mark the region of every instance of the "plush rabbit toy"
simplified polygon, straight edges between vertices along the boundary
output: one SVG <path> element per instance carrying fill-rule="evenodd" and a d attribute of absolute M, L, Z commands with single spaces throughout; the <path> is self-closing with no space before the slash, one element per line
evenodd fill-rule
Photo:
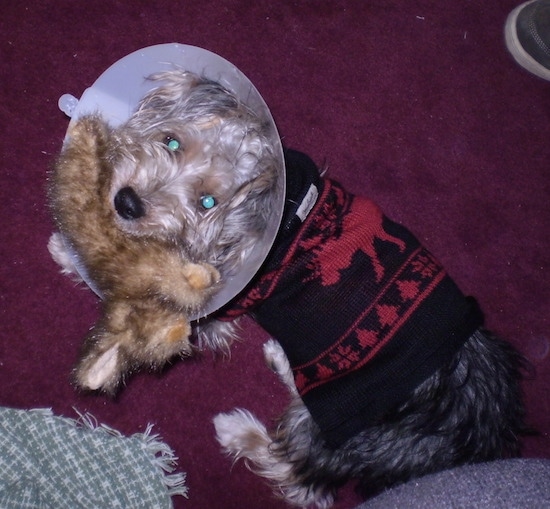
<path fill-rule="evenodd" d="M 55 261 L 61 265 L 63 271 L 85 280 L 103 299 L 101 317 L 86 337 L 81 357 L 75 371 L 76 385 L 86 389 L 113 392 L 127 373 L 142 366 L 158 368 L 173 356 L 191 353 L 189 314 L 197 312 L 215 290 L 219 279 L 219 272 L 209 264 L 191 262 L 182 246 L 174 241 L 124 231 L 119 225 L 121 218 L 139 215 L 140 211 L 129 187 L 113 192 L 112 185 L 114 160 L 113 137 L 106 123 L 98 117 L 90 116 L 75 121 L 70 128 L 63 150 L 55 165 L 50 181 L 50 203 L 59 232 L 53 233 L 48 247 Z"/>

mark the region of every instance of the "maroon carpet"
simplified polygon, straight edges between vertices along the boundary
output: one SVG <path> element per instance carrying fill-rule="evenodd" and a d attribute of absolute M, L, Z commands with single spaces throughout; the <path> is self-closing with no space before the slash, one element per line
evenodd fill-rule
<path fill-rule="evenodd" d="M 74 407 L 126 433 L 142 432 L 148 423 L 176 450 L 181 470 L 187 471 L 191 498 L 176 501 L 176 507 L 206 509 L 283 508 L 260 479 L 222 456 L 215 441 L 211 419 L 218 412 L 244 405 L 266 419 L 276 416 L 287 400 L 283 389 L 262 363 L 261 345 L 267 336 L 250 320 L 245 323 L 242 342 L 235 346 L 231 361 L 205 358 L 176 363 L 164 375 L 136 375 L 117 399 L 77 394 L 68 382 L 81 340 L 99 312 L 95 296 L 60 275 L 45 246 L 52 229 L 45 198 L 47 172 L 63 138 L 69 120 L 56 107 L 61 93 L 80 96 L 111 63 L 139 48 L 167 41 L 202 46 L 232 61 L 255 83 L 272 110 L 286 145 L 307 152 L 354 192 L 367 194 L 379 202 L 391 218 L 406 223 L 445 265 L 465 292 L 477 295 L 491 328 L 509 339 L 535 364 L 537 377 L 524 383 L 530 421 L 542 434 L 525 442 L 526 457 L 550 457 L 549 259 L 550 247 L 549 163 L 550 159 L 550 84 L 529 75 L 514 64 L 504 48 L 502 26 L 515 1 L 399 2 L 392 0 L 361 0 L 250 2 L 246 0 L 177 1 L 37 1 L 4 3 L 0 8 L 0 141 L 2 162 L 0 252 L 0 405 L 24 408 L 51 406 L 56 413 L 75 417 Z M 350 487 L 336 507 L 352 508 L 358 501 Z"/>

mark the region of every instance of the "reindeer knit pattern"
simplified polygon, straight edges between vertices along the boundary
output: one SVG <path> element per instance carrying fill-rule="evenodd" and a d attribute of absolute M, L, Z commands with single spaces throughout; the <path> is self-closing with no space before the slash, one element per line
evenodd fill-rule
<path fill-rule="evenodd" d="M 370 200 L 352 195 L 332 180 L 320 178 L 311 160 L 302 154 L 290 151 L 287 155 L 288 194 L 299 194 L 292 198 L 276 244 L 260 276 L 241 298 L 226 312 L 228 318 L 249 312 L 281 344 L 291 364 L 297 389 L 328 444 L 337 447 L 375 421 L 391 408 L 405 400 L 410 392 L 447 362 L 482 323 L 483 317 L 474 299 L 465 297 L 438 262 L 407 229 L 385 217 L 377 205 Z M 312 185 L 318 193 L 318 199 L 304 221 L 296 217 L 295 211 L 307 194 L 310 200 Z"/>

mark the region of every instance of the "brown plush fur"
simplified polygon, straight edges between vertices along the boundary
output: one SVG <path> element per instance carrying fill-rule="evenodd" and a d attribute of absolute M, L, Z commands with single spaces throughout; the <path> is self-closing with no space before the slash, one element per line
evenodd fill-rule
<path fill-rule="evenodd" d="M 114 390 L 125 373 L 141 365 L 158 367 L 174 355 L 190 353 L 191 347 L 188 340 L 191 329 L 185 313 L 199 308 L 212 293 L 219 279 L 219 272 L 207 263 L 191 263 L 180 247 L 174 242 L 146 236 L 135 236 L 120 229 L 110 194 L 113 161 L 109 157 L 109 132 L 104 122 L 95 117 L 86 117 L 74 123 L 68 134 L 68 139 L 51 175 L 50 202 L 60 234 L 52 235 L 49 246 L 52 257 L 69 273 L 78 273 L 72 253 L 77 253 L 79 267 L 84 268 L 104 299 L 102 316 L 86 339 L 82 357 L 76 369 L 76 381 L 79 386 L 90 389 Z"/>

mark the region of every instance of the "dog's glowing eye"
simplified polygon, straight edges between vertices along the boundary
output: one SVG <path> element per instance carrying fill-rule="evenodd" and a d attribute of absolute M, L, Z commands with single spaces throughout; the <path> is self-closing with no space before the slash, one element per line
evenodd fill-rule
<path fill-rule="evenodd" d="M 174 152 L 180 149 L 182 147 L 181 146 L 180 142 L 176 139 L 168 136 L 167 138 L 166 136 L 165 142 L 166 146 L 172 151 Z"/>
<path fill-rule="evenodd" d="M 216 201 L 214 197 L 211 195 L 206 195 L 202 197 L 201 198 L 201 203 L 202 207 L 206 209 L 210 209 L 214 207 L 216 205 Z"/>

